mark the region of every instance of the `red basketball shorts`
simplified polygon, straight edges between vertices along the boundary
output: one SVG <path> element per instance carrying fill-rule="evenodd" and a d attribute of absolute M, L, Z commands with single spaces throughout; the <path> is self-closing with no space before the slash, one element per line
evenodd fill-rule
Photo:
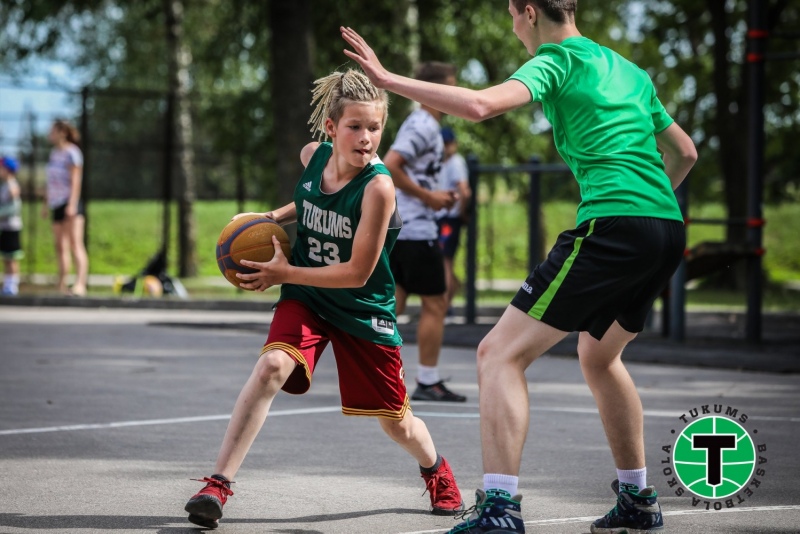
<path fill-rule="evenodd" d="M 330 341 L 337 364 L 342 411 L 345 415 L 358 416 L 376 416 L 399 420 L 403 418 L 410 405 L 406 390 L 400 348 L 381 345 L 350 335 L 320 317 L 302 302 L 295 300 L 283 300 L 277 306 L 267 340 L 262 350 L 262 355 L 272 350 L 282 350 L 299 364 L 281 389 L 292 394 L 304 394 L 310 387 L 313 374 L 316 364 Z"/>

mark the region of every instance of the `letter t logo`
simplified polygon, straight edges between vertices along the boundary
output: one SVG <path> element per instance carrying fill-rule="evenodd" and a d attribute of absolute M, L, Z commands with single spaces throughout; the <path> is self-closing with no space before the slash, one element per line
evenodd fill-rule
<path fill-rule="evenodd" d="M 692 447 L 695 449 L 705 449 L 707 452 L 706 456 L 707 470 L 706 482 L 711 486 L 719 486 L 722 482 L 722 453 L 723 449 L 736 449 L 737 437 L 732 434 L 719 435 L 709 434 L 696 434 L 692 436 Z"/>

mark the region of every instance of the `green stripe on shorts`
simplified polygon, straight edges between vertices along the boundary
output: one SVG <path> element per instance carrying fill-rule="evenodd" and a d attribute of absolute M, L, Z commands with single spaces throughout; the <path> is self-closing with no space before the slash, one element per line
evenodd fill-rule
<path fill-rule="evenodd" d="M 528 314 L 540 321 L 567 275 L 577 256 L 584 239 L 588 237 L 592 234 L 596 219 L 592 219 L 586 236 L 577 238 L 574 243 L 574 247 L 572 252 L 562 266 L 558 274 L 550 284 L 547 289 L 539 298 L 531 309 L 529 310 Z"/>

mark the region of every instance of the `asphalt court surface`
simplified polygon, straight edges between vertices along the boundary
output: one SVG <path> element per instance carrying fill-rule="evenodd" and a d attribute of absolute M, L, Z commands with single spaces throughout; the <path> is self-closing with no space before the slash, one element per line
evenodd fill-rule
<path fill-rule="evenodd" d="M 182 505 L 201 485 L 188 479 L 210 475 L 232 406 L 266 336 L 269 313 L 157 310 L 0 307 L 0 465 L 5 489 L 0 507 L 0 534 L 34 532 L 190 533 L 200 530 L 187 522 Z M 631 362 L 630 369 L 644 402 L 649 482 L 658 488 L 668 532 L 709 533 L 792 533 L 800 531 L 800 439 L 800 376 Z M 427 514 L 429 500 L 413 460 L 385 436 L 373 419 L 344 417 L 340 412 L 336 368 L 330 353 L 319 365 L 310 393 L 302 396 L 278 395 L 265 426 L 238 475 L 218 532 L 443 534 L 455 520 Z M 574 358 L 544 356 L 528 370 L 532 422 L 520 476 L 527 533 L 586 533 L 592 520 L 610 509 L 614 498 L 609 485 L 616 474 L 593 401 Z M 749 415 L 744 426 L 764 449 L 758 486 L 740 503 L 717 512 L 670 492 L 663 449 L 684 426 L 678 416 L 715 403 Z M 475 352 L 472 348 L 444 348 L 440 365 L 452 388 L 469 396 L 466 405 L 412 403 L 413 411 L 427 423 L 439 451 L 451 462 L 467 506 L 481 481 Z M 415 376 L 416 345 L 404 347 L 407 376 Z M 263 333 L 234 326 L 264 322 Z"/>

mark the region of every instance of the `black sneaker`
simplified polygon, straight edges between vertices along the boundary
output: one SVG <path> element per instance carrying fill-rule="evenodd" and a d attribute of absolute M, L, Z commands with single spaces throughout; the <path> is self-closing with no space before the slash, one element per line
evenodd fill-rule
<path fill-rule="evenodd" d="M 525 534 L 525 528 L 521 513 L 520 503 L 521 499 L 520 495 L 513 497 L 507 492 L 502 490 L 490 490 L 486 492 L 479 489 L 476 493 L 476 505 L 465 511 L 462 517 L 471 514 L 467 520 L 450 530 L 447 534 Z"/>
<path fill-rule="evenodd" d="M 443 380 L 431 385 L 425 385 L 417 383 L 417 387 L 410 399 L 412 400 L 427 401 L 460 402 L 465 402 L 467 397 L 450 391 L 445 385 Z"/>
<path fill-rule="evenodd" d="M 590 528 L 591 534 L 640 534 L 661 531 L 663 527 L 663 520 L 660 506 L 657 501 L 657 493 L 654 487 L 650 486 L 637 492 L 624 488 L 620 488 L 617 479 L 612 484 L 612 488 L 618 494 L 616 506 L 603 517 L 595 521 Z"/>

